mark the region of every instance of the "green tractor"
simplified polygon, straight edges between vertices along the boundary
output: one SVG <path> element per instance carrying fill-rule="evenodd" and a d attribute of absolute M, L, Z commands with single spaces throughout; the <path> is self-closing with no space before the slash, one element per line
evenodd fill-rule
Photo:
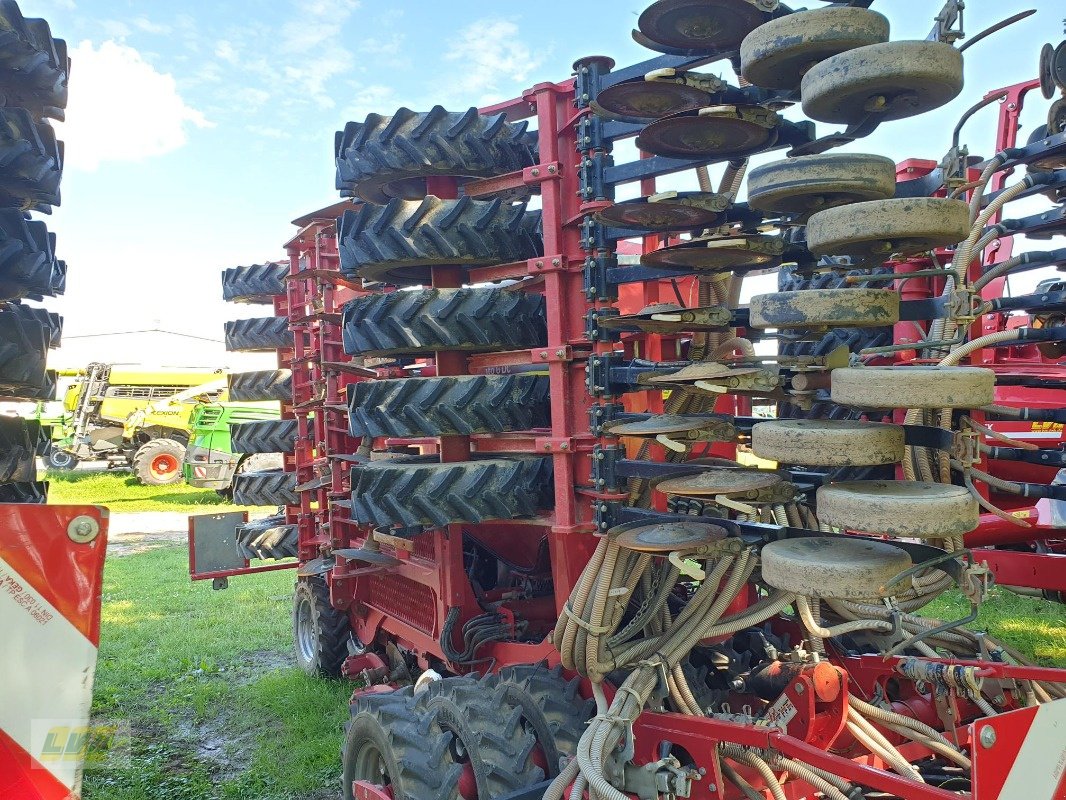
<path fill-rule="evenodd" d="M 271 401 L 234 403 L 222 402 L 199 404 L 193 410 L 189 418 L 190 438 L 183 465 L 184 478 L 188 485 L 198 488 L 213 489 L 226 496 L 231 493 L 234 476 L 239 472 L 261 471 L 281 468 L 283 456 L 279 453 L 261 453 L 246 455 L 232 452 L 230 424 L 280 419 L 280 403 Z"/>

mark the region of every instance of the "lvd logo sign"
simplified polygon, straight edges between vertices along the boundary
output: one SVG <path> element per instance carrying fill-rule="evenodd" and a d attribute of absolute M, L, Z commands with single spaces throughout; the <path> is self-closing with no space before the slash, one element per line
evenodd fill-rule
<path fill-rule="evenodd" d="M 98 723 L 90 725 L 53 725 L 46 731 L 36 759 L 43 765 L 66 763 L 80 763 L 97 758 L 105 758 L 107 754 L 129 745 L 129 729 L 127 725 Z"/>

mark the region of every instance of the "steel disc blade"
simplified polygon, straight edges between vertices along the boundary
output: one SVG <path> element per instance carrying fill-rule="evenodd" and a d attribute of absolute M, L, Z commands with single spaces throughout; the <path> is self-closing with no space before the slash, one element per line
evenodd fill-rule
<path fill-rule="evenodd" d="M 704 523 L 686 522 L 671 522 L 630 528 L 615 534 L 615 541 L 622 547 L 640 552 L 665 553 L 683 550 L 691 550 L 726 539 L 727 531 L 719 526 Z"/>
<path fill-rule="evenodd" d="M 677 230 L 692 230 L 712 227 L 720 217 L 719 213 L 698 207 L 670 201 L 650 202 L 648 198 L 639 198 L 618 203 L 595 214 L 596 221 L 609 226 L 625 229 L 666 231 Z"/>
<path fill-rule="evenodd" d="M 712 158 L 721 159 L 742 157 L 756 153 L 776 142 L 776 128 L 768 128 L 751 121 L 723 115 L 700 116 L 687 113 L 662 119 L 647 126 L 636 139 L 636 146 L 641 150 L 651 154 L 676 158 Z"/>
<path fill-rule="evenodd" d="M 776 473 L 754 470 L 738 470 L 726 468 L 710 468 L 696 474 L 667 479 L 657 484 L 656 489 L 666 494 L 689 496 L 704 496 L 738 494 L 766 489 L 781 483 L 781 479 Z"/>
<path fill-rule="evenodd" d="M 704 107 L 710 103 L 710 96 L 700 89 L 685 85 L 663 81 L 647 81 L 641 78 L 619 83 L 602 90 L 592 104 L 593 111 L 600 115 L 640 121 L 652 121 L 667 116 Z"/>
<path fill-rule="evenodd" d="M 778 265 L 781 261 L 781 255 L 751 249 L 743 236 L 727 239 L 703 241 L 692 244 L 685 244 L 659 249 L 641 257 L 641 264 L 647 267 L 665 269 L 683 269 L 705 272 L 720 272 L 743 271 L 766 268 Z"/>
<path fill-rule="evenodd" d="M 743 0 L 658 0 L 641 14 L 638 20 L 638 28 L 643 35 L 652 41 L 673 48 L 711 52 L 731 51 L 737 49 L 744 37 L 759 25 L 768 20 L 769 16 Z"/>

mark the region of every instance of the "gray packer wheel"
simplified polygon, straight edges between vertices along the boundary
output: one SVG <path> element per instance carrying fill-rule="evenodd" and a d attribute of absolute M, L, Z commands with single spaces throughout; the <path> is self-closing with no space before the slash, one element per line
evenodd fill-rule
<path fill-rule="evenodd" d="M 770 586 L 806 597 L 847 600 L 873 599 L 879 597 L 879 590 L 897 575 L 912 566 L 912 560 L 907 552 L 890 544 L 851 537 L 812 537 L 773 541 L 761 549 L 762 578 Z"/>
<path fill-rule="evenodd" d="M 899 41 L 865 46 L 835 55 L 816 65 L 805 74 L 801 83 L 802 109 L 809 118 L 823 122 L 847 125 L 860 122 L 872 113 L 886 121 L 914 116 L 945 105 L 959 95 L 963 86 L 963 60 L 960 51 L 945 43 L 921 41 Z"/>
<path fill-rule="evenodd" d="M 895 195 L 896 177 L 895 163 L 890 159 L 879 155 L 831 153 L 797 157 L 772 162 L 752 170 L 748 179 L 748 202 L 754 208 L 770 212 L 790 214 L 810 214 L 829 208 L 858 202 L 891 198 Z"/>
<path fill-rule="evenodd" d="M 807 247 L 815 255 L 850 256 L 859 260 L 880 264 L 895 254 L 910 255 L 957 243 L 966 239 L 970 231 L 969 209 L 964 201 L 940 198 L 894 198 L 853 204 L 821 211 L 812 215 L 807 224 Z"/>
<path fill-rule="evenodd" d="M 750 303 L 750 325 L 756 329 L 780 328 L 883 327 L 899 322 L 899 296 L 894 290 L 878 289 L 847 288 L 843 289 L 814 289 L 789 292 L 777 292 L 752 297 Z"/>
<path fill-rule="evenodd" d="M 953 485 L 913 481 L 854 481 L 824 485 L 817 490 L 817 509 L 820 522 L 836 528 L 906 538 L 944 538 L 960 536 L 975 530 L 979 523 L 979 505 L 966 488 Z"/>
<path fill-rule="evenodd" d="M 905 451 L 903 427 L 891 424 L 853 420 L 833 420 L 779 419 L 760 423 L 753 426 L 751 447 L 756 456 L 787 464 L 833 467 L 856 466 L 872 466 L 896 463 L 903 460 Z"/>
<path fill-rule="evenodd" d="M 972 409 L 992 404 L 994 399 L 995 373 L 987 368 L 917 366 L 913 367 L 882 367 L 844 368 L 832 370 L 831 400 L 840 405 L 870 408 L 945 409 L 949 408 Z"/>
<path fill-rule="evenodd" d="M 838 54 L 861 47 L 888 42 L 890 28 L 888 19 L 877 12 L 861 8 L 831 7 L 789 14 L 761 25 L 745 37 L 740 47 L 741 73 L 749 83 L 765 88 L 798 89 L 803 75 L 816 64 Z"/>

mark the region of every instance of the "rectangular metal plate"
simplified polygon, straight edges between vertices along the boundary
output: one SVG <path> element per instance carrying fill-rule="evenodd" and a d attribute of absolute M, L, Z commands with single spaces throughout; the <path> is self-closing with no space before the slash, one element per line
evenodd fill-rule
<path fill-rule="evenodd" d="M 228 512 L 221 513 L 189 516 L 189 533 L 190 575 L 194 578 L 212 576 L 221 572 L 225 573 L 249 567 L 248 561 L 239 555 L 236 545 L 236 528 L 247 521 L 247 512 Z"/>

